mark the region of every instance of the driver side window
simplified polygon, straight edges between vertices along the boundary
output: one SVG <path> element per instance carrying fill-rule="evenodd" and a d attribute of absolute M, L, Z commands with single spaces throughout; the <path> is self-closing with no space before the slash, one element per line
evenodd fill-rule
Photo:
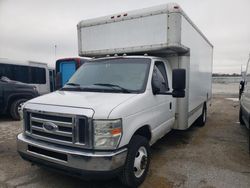
<path fill-rule="evenodd" d="M 157 82 L 158 87 L 160 88 L 160 92 L 164 92 L 169 91 L 169 87 L 168 82 L 166 71 L 164 63 L 160 61 L 156 61 L 154 67 L 153 74 L 153 78 L 151 79 L 153 79 L 156 84 Z"/>

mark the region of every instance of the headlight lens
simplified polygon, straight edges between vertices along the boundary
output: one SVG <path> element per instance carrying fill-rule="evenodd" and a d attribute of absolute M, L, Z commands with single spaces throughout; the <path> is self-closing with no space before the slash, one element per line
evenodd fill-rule
<path fill-rule="evenodd" d="M 122 123 L 121 119 L 116 119 L 118 120 L 95 120 L 93 121 L 94 131 L 94 148 L 97 149 L 113 149 L 117 148 L 118 145 L 121 137 L 122 135 Z"/>

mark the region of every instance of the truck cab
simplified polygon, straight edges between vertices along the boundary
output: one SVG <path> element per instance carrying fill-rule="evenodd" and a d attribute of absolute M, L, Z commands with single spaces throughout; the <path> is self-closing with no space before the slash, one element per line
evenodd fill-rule
<path fill-rule="evenodd" d="M 129 151 L 128 147 L 134 147 L 134 139 L 140 139 L 146 136 L 147 140 L 143 139 L 141 155 L 135 167 L 137 176 L 140 177 L 148 166 L 147 159 L 149 155 L 147 148 L 172 129 L 175 121 L 175 106 L 176 100 L 172 96 L 172 73 L 170 65 L 163 59 L 157 57 L 137 56 L 122 56 L 124 57 L 105 58 L 101 58 L 97 60 L 93 60 L 81 66 L 64 87 L 58 91 L 29 101 L 23 106 L 24 122 L 24 132 L 18 136 L 18 144 L 19 152 L 23 158 L 29 160 L 46 159 L 53 163 L 55 167 L 62 163 L 66 166 L 74 170 L 107 172 L 119 170 L 124 166 Z M 183 93 L 185 84 L 185 71 L 181 73 L 176 70 L 173 76 L 175 83 L 179 80 L 179 86 L 175 84 L 175 93 Z"/>

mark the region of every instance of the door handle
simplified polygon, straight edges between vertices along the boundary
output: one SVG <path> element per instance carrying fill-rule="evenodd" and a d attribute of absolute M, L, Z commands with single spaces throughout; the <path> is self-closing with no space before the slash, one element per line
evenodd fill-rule
<path fill-rule="evenodd" d="M 172 102 L 170 102 L 169 104 L 169 108 L 171 111 L 172 107 Z"/>

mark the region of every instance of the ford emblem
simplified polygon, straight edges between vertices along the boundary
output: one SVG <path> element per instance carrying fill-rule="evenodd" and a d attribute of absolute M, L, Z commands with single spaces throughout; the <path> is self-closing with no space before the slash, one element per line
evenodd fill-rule
<path fill-rule="evenodd" d="M 46 131 L 53 132 L 57 130 L 58 128 L 59 127 L 55 124 L 51 122 L 45 122 L 44 124 L 43 122 L 43 127 L 45 130 Z"/>

